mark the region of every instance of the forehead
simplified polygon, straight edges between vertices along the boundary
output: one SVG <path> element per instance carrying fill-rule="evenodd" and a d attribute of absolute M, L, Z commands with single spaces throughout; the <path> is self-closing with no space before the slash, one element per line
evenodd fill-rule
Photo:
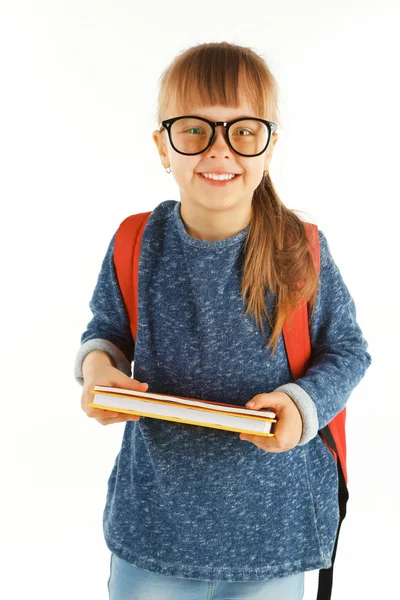
<path fill-rule="evenodd" d="M 225 120 L 228 121 L 246 116 L 258 116 L 254 108 L 247 102 L 243 102 L 237 107 L 218 105 L 187 104 L 179 108 L 175 106 L 171 107 L 174 114 L 170 116 L 189 115 L 203 117 L 215 121 Z"/>
<path fill-rule="evenodd" d="M 190 107 L 190 112 L 188 114 L 199 116 L 217 121 L 222 120 L 228 121 L 246 116 L 257 116 L 254 110 L 248 104 L 244 104 L 239 107 L 235 108 L 217 105 L 204 107 Z"/>

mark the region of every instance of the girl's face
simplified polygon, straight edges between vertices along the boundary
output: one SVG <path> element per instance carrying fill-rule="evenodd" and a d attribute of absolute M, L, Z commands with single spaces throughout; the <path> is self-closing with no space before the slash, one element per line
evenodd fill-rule
<path fill-rule="evenodd" d="M 195 206 L 199 209 L 215 211 L 233 208 L 239 209 L 250 208 L 254 191 L 260 183 L 264 172 L 268 168 L 278 136 L 275 131 L 265 152 L 255 157 L 247 157 L 239 155 L 230 148 L 225 139 L 225 130 L 223 126 L 217 126 L 214 141 L 210 147 L 202 153 L 193 156 L 183 155 L 175 151 L 171 145 L 167 131 L 154 131 L 153 136 L 164 168 L 171 167 L 172 173 L 179 187 L 182 204 Z M 213 121 L 230 121 L 236 118 L 257 116 L 248 104 L 243 104 L 238 108 L 229 108 L 224 106 L 194 107 L 184 114 L 207 118 Z M 215 186 L 207 182 L 199 173 L 215 171 L 222 170 L 229 173 L 240 173 L 239 177 L 227 185 Z M 181 114 L 173 112 L 174 108 L 165 118 L 173 118 Z"/>

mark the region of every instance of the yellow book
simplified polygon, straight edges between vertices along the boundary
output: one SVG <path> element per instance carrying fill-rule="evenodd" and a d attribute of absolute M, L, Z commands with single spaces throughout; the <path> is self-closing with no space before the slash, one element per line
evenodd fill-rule
<path fill-rule="evenodd" d="M 243 433 L 273 437 L 276 423 L 276 413 L 270 408 L 255 410 L 249 409 L 241 406 L 197 399 L 156 393 L 142 392 L 120 388 L 95 385 L 91 391 L 95 396 L 89 406 L 95 408 L 136 415 L 231 431 Z"/>

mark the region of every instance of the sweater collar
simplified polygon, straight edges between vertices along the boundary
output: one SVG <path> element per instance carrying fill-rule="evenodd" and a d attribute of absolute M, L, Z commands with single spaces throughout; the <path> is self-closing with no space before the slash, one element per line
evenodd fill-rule
<path fill-rule="evenodd" d="M 177 201 L 173 211 L 175 223 L 181 238 L 185 244 L 187 244 L 195 248 L 206 250 L 218 250 L 226 248 L 239 246 L 245 239 L 250 229 L 250 225 L 244 229 L 236 234 L 227 238 L 221 240 L 215 241 L 202 240 L 195 238 L 188 233 L 182 220 L 180 212 L 181 201 Z"/>

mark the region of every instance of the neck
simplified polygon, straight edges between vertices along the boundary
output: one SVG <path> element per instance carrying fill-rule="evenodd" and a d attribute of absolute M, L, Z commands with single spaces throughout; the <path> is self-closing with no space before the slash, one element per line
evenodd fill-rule
<path fill-rule="evenodd" d="M 207 211 L 195 206 L 187 206 L 185 202 L 181 202 L 180 211 L 180 215 L 188 234 L 197 239 L 208 241 L 219 241 L 235 235 L 244 229 L 250 224 L 251 212 L 251 207 L 247 206 L 229 210 L 221 211 Z"/>

